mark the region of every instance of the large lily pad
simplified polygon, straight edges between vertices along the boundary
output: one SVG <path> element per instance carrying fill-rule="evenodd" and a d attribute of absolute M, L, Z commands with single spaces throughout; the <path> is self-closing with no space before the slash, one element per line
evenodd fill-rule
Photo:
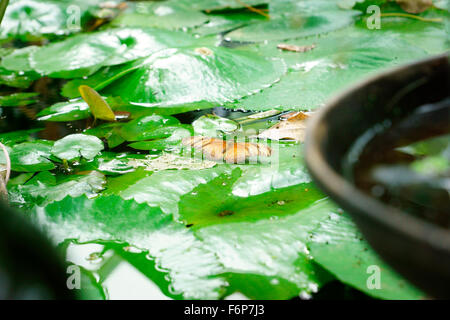
<path fill-rule="evenodd" d="M 16 171 L 29 172 L 33 172 L 50 170 L 56 168 L 52 161 L 48 160 L 51 158 L 51 149 L 53 145 L 53 141 L 38 140 L 31 142 L 25 142 L 14 146 L 10 154 L 12 170 Z"/>
<path fill-rule="evenodd" d="M 24 184 L 19 184 L 9 188 L 9 199 L 12 204 L 16 206 L 31 206 L 32 204 L 45 205 L 52 202 L 61 200 L 67 196 L 75 197 L 85 195 L 90 197 L 94 196 L 103 189 L 105 183 L 105 179 L 104 175 L 96 171 L 83 175 L 78 175 L 64 176 L 60 175 L 56 176 L 48 171 L 45 171 L 38 174 Z"/>
<path fill-rule="evenodd" d="M 21 130 L 4 133 L 0 134 L 0 142 L 4 144 L 5 145 L 14 146 L 14 145 L 19 143 L 33 140 L 35 137 L 35 133 L 42 130 L 43 129 L 30 129 L 28 130 Z"/>
<path fill-rule="evenodd" d="M 73 100 L 75 101 L 61 102 L 57 103 L 51 106 L 40 111 L 37 115 L 37 120 L 42 121 L 49 121 L 62 122 L 78 120 L 85 119 L 91 115 L 88 104 L 82 100 Z"/>
<path fill-rule="evenodd" d="M 27 88 L 36 80 L 40 78 L 38 74 L 34 72 L 18 72 L 10 70 L 0 67 L 0 84 L 12 87 L 21 88 Z"/>
<path fill-rule="evenodd" d="M 167 126 L 176 125 L 180 123 L 176 118 L 169 116 L 163 116 L 154 114 L 152 115 L 140 117 L 129 122 L 122 126 L 121 131 L 121 135 L 125 140 L 130 141 L 138 141 L 142 140 L 158 138 L 160 136 L 155 136 L 153 132 L 155 129 Z"/>
<path fill-rule="evenodd" d="M 239 125 L 235 121 L 225 118 L 220 117 L 216 115 L 208 114 L 201 117 L 195 120 L 192 124 L 195 134 L 198 135 L 213 137 L 217 136 L 221 136 L 225 133 L 229 133 L 234 131 L 238 129 Z"/>
<path fill-rule="evenodd" d="M 327 269 L 342 281 L 349 284 L 374 297 L 386 299 L 421 299 L 425 298 L 424 293 L 420 291 L 408 283 L 386 264 L 381 259 L 369 246 L 362 236 L 357 230 L 355 225 L 347 215 L 334 211 L 336 212 L 330 214 L 328 218 L 321 222 L 319 227 L 314 230 L 310 241 L 308 244 L 311 254 L 318 263 Z M 367 285 L 372 284 L 369 278 L 375 270 L 380 272 L 380 286 L 378 287 Z"/>
<path fill-rule="evenodd" d="M 140 2 L 136 4 L 132 4 L 129 10 L 121 15 L 113 21 L 113 25 L 124 27 L 153 27 L 174 30 L 184 28 L 191 28 L 202 24 L 208 21 L 208 17 L 203 13 L 191 9 L 192 4 L 183 4 L 176 1 L 167 1 L 160 3 L 144 2 Z"/>
<path fill-rule="evenodd" d="M 192 44 L 193 38 L 185 34 L 181 35 L 176 33 L 163 30 L 153 29 L 113 29 L 90 34 L 83 34 L 77 35 L 60 42 L 55 42 L 30 53 L 30 64 L 33 69 L 41 74 L 53 77 L 68 78 L 74 78 L 88 76 L 92 74 L 103 66 L 114 65 L 137 59 L 138 58 L 147 56 L 161 49 L 173 46 L 182 46 L 188 44 Z"/>
<path fill-rule="evenodd" d="M 22 0 L 18 1 L 13 1 L 7 8 L 4 18 L 2 22 L 1 35 L 3 38 L 10 37 L 26 38 L 28 36 L 39 36 L 49 34 L 63 34 L 68 31 L 67 26 L 67 16 L 65 12 L 65 8 L 56 2 L 50 1 L 45 2 L 30 0 Z"/>
<path fill-rule="evenodd" d="M 160 271 L 170 274 L 172 292 L 177 292 L 185 298 L 197 299 L 204 298 L 219 298 L 226 283 L 223 279 L 214 276 L 221 267 L 215 256 L 203 248 L 202 243 L 198 240 L 183 226 L 173 222 L 171 215 L 163 214 L 158 207 L 151 208 L 146 204 L 139 204 L 132 200 L 126 201 L 116 196 L 111 196 L 90 200 L 85 197 L 72 198 L 67 197 L 61 201 L 52 203 L 44 208 L 38 208 L 35 212 L 41 212 L 44 216 L 34 215 L 34 221 L 50 233 L 55 242 L 61 243 L 67 236 L 82 241 L 87 241 L 99 239 L 108 240 L 120 239 L 145 250 L 156 262 Z M 71 226 L 62 232 L 61 225 L 63 221 L 67 222 L 66 226 Z"/>
<path fill-rule="evenodd" d="M 276 48 L 277 43 L 273 42 L 255 47 L 248 47 L 247 50 L 257 50 L 272 56 L 283 57 L 290 69 L 289 73 L 273 86 L 259 93 L 240 100 L 236 105 L 249 110 L 268 110 L 275 107 L 281 109 L 296 109 L 309 110 L 322 106 L 329 97 L 340 89 L 362 78 L 370 75 L 384 68 L 425 56 L 427 52 L 404 41 L 401 36 L 392 33 L 374 34 L 369 34 L 370 30 L 349 28 L 324 37 L 304 40 L 289 41 L 288 43 L 301 46 L 315 44 L 316 48 L 308 52 L 303 53 L 287 52 L 281 52 Z M 391 54 L 386 55 L 386 46 L 389 46 Z"/>
<path fill-rule="evenodd" d="M 271 1 L 267 0 L 250 0 L 240 1 L 218 0 L 200 0 L 193 3 L 188 0 L 171 0 L 168 2 L 179 2 L 189 4 L 193 9 L 200 10 L 208 12 L 223 11 L 241 9 L 246 9 L 250 6 L 256 7 L 266 5 Z"/>
<path fill-rule="evenodd" d="M 59 78 L 73 78 L 87 76 L 95 72 L 122 47 L 118 38 L 112 34 L 103 32 L 94 34 L 83 34 L 77 35 L 60 42 L 54 42 L 35 51 L 30 54 L 30 66 L 37 72 L 47 76 Z"/>
<path fill-rule="evenodd" d="M 280 40 L 292 39 L 317 35 L 330 32 L 354 23 L 355 18 L 360 12 L 352 10 L 341 10 L 334 4 L 329 1 L 303 1 L 299 2 L 285 2 L 275 3 L 275 8 L 271 7 L 272 19 L 242 27 L 227 34 L 227 38 L 234 41 L 255 41 Z"/>
<path fill-rule="evenodd" d="M 36 51 L 40 47 L 34 46 L 30 46 L 18 49 L 17 49 L 8 55 L 2 58 L 1 65 L 5 68 L 9 70 L 21 72 L 30 71 L 34 70 L 30 67 L 29 59 L 30 53 Z"/>
<path fill-rule="evenodd" d="M 38 93 L 34 93 L 32 92 L 30 93 L 17 93 L 5 96 L 0 96 L 0 106 L 3 107 L 10 107 L 23 106 L 34 103 L 38 100 L 32 99 L 38 95 Z"/>
<path fill-rule="evenodd" d="M 284 74 L 286 70 L 283 61 L 276 59 L 265 58 L 257 54 L 246 52 L 238 52 L 225 48 L 218 47 L 214 48 L 169 49 L 154 54 L 142 62 L 142 67 L 117 80 L 103 90 L 102 93 L 120 95 L 122 99 L 131 103 L 151 107 L 165 107 L 190 104 L 194 107 L 208 106 L 224 103 L 257 92 L 279 80 L 280 76 Z"/>

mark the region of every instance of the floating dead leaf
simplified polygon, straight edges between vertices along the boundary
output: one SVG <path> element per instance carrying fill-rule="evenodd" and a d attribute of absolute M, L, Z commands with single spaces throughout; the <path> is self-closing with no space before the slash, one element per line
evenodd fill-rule
<path fill-rule="evenodd" d="M 205 47 L 201 47 L 199 48 L 195 48 L 194 52 L 207 56 L 211 56 L 213 55 L 213 51 L 210 49 Z"/>
<path fill-rule="evenodd" d="M 116 9 L 123 10 L 127 8 L 127 3 L 125 2 L 116 3 L 115 1 L 106 1 L 99 4 L 99 7 L 103 9 Z"/>
<path fill-rule="evenodd" d="M 293 112 L 283 116 L 280 122 L 259 134 L 257 137 L 260 138 L 275 140 L 294 140 L 302 142 L 304 141 L 305 137 L 306 122 L 309 117 L 308 113 L 302 112 Z"/>
<path fill-rule="evenodd" d="M 200 159 L 184 157 L 173 154 L 168 153 L 160 156 L 156 158 L 138 159 L 133 159 L 128 161 L 128 165 L 135 167 L 144 167 L 146 171 L 159 171 L 164 170 L 175 169 L 182 170 L 180 169 L 199 170 L 213 167 L 218 164 L 213 161 L 204 160 Z"/>
<path fill-rule="evenodd" d="M 432 0 L 396 0 L 396 1 L 404 11 L 415 14 L 423 12 L 433 5 Z"/>
<path fill-rule="evenodd" d="M 271 154 L 271 148 L 265 145 L 261 144 L 245 142 L 240 142 L 228 141 L 220 139 L 200 136 L 196 136 L 192 137 L 188 137 L 183 139 L 182 143 L 185 145 L 201 151 L 208 159 L 218 161 L 224 161 L 228 163 L 243 163 L 250 158 L 255 157 L 269 157 Z"/>
<path fill-rule="evenodd" d="M 277 47 L 279 49 L 284 50 L 282 51 L 299 52 L 301 53 L 313 50 L 316 46 L 315 44 L 302 46 L 295 45 L 289 44 L 278 44 Z"/>
<path fill-rule="evenodd" d="M 286 113 L 280 116 L 280 120 L 289 120 L 290 118 L 290 121 L 304 120 L 308 118 L 309 118 L 309 112 L 295 111 L 293 112 Z"/>

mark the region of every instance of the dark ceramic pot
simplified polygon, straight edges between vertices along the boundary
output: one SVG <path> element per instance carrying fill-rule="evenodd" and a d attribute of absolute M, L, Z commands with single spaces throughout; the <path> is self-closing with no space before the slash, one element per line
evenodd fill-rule
<path fill-rule="evenodd" d="M 434 298 L 450 298 L 450 231 L 407 213 L 380 201 L 359 189 L 343 175 L 347 153 L 358 137 L 374 125 L 388 119 L 396 122 L 424 104 L 438 102 L 449 96 L 450 88 L 450 66 L 449 57 L 445 55 L 421 61 L 391 70 L 359 83 L 333 99 L 313 117 L 309 123 L 306 142 L 306 164 L 316 183 L 337 203 L 350 214 L 372 247 L 379 253 L 382 258 L 413 283 Z M 441 120 L 448 124 L 450 120 L 450 113 L 446 119 Z"/>

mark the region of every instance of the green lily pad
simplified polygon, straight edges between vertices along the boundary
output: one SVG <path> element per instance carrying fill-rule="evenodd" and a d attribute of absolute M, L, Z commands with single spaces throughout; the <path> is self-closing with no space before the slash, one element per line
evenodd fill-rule
<path fill-rule="evenodd" d="M 93 159 L 100 151 L 104 149 L 103 142 L 98 138 L 94 136 L 82 134 L 72 134 L 66 136 L 60 140 L 56 141 L 52 149 L 51 148 L 51 153 L 58 158 L 71 161 L 82 157 L 86 159 Z"/>
<path fill-rule="evenodd" d="M 259 21 L 266 20 L 267 18 L 259 14 L 254 13 L 250 12 L 246 13 L 240 12 L 235 13 L 219 14 L 208 14 L 209 21 L 206 23 L 191 30 L 190 32 L 197 35 L 204 36 L 222 33 Z"/>
<path fill-rule="evenodd" d="M 271 1 L 267 0 L 251 0 L 239 1 L 217 0 L 200 0 L 193 3 L 188 0 L 172 0 L 169 2 L 175 2 L 173 1 L 189 4 L 193 9 L 206 11 L 207 12 L 213 12 L 240 9 L 245 9 L 249 6 L 256 7 L 266 5 Z"/>
<path fill-rule="evenodd" d="M 81 99 L 74 99 L 67 101 L 63 102 L 59 102 L 48 107 L 40 111 L 37 115 L 37 120 L 42 121 L 65 122 L 86 119 L 92 116 L 91 111 L 87 103 Z M 115 109 L 119 109 L 122 105 L 121 101 L 112 97 L 104 97 L 104 100 L 108 103 L 111 108 Z"/>
<path fill-rule="evenodd" d="M 112 34 L 104 31 L 100 33 L 76 35 L 60 42 L 54 42 L 35 51 L 30 54 L 30 66 L 37 72 L 43 75 L 58 78 L 73 78 L 87 76 L 95 72 L 110 58 L 121 49 L 121 44 L 118 38 Z"/>
<path fill-rule="evenodd" d="M 203 13 L 191 9 L 192 5 L 190 4 L 181 4 L 178 2 L 170 1 L 166 1 L 162 3 L 141 2 L 134 5 L 132 4 L 130 9 L 121 15 L 113 21 L 113 25 L 124 27 L 153 27 L 173 30 L 185 28 L 191 28 L 202 24 L 208 21 L 208 17 Z"/>
<path fill-rule="evenodd" d="M 122 99 L 134 104 L 150 107 L 165 107 L 190 104 L 194 108 L 204 107 L 231 101 L 256 92 L 276 82 L 286 70 L 284 64 L 281 60 L 265 58 L 253 53 L 235 51 L 225 48 L 219 47 L 215 48 L 169 49 L 154 54 L 142 62 L 142 67 L 126 75 L 102 90 L 104 94 L 120 95 Z"/>
<path fill-rule="evenodd" d="M 14 146 L 10 155 L 12 170 L 22 172 L 30 172 L 45 171 L 54 169 L 55 165 L 49 160 L 51 157 L 51 150 L 54 142 L 42 140 L 37 140 L 32 142 L 25 142 Z"/>
<path fill-rule="evenodd" d="M 82 100 L 75 100 L 73 101 L 63 102 L 57 103 L 51 106 L 40 111 L 37 115 L 37 121 L 49 121 L 62 122 L 79 120 L 88 118 L 91 114 L 88 105 Z"/>
<path fill-rule="evenodd" d="M 26 72 L 24 73 L 8 70 L 0 66 L 0 84 L 12 87 L 20 88 L 24 89 L 29 87 L 34 81 L 40 78 L 38 74 L 34 72 Z"/>
<path fill-rule="evenodd" d="M 161 127 L 155 130 L 147 136 L 147 139 L 155 139 L 150 141 L 140 141 L 129 144 L 128 146 L 135 149 L 142 150 L 150 150 L 155 151 L 160 150 L 173 151 L 182 148 L 181 142 L 183 138 L 189 137 L 193 135 L 193 130 L 191 125 L 180 125 L 176 126 L 167 126 Z"/>
<path fill-rule="evenodd" d="M 38 93 L 30 92 L 32 93 L 25 92 L 27 93 L 16 93 L 5 96 L 0 96 L 0 107 L 10 107 L 23 106 L 35 103 L 38 101 L 34 99 L 30 99 L 35 97 L 40 94 Z"/>
<path fill-rule="evenodd" d="M 51 77 L 62 78 L 73 78 L 89 76 L 104 66 L 121 64 L 138 58 L 145 57 L 159 50 L 172 46 L 181 46 L 192 45 L 194 39 L 192 36 L 180 33 L 156 29 L 134 29 L 130 28 L 122 29 L 111 29 L 90 34 L 80 34 L 59 42 L 55 42 L 50 44 L 30 53 L 29 59 L 31 68 L 37 72 Z"/>
<path fill-rule="evenodd" d="M 153 132 L 156 129 L 165 126 L 178 125 L 179 121 L 175 118 L 170 116 L 165 116 L 154 114 L 152 115 L 140 117 L 129 122 L 122 126 L 121 131 L 121 136 L 127 141 L 138 141 L 156 138 L 160 137 L 161 133 L 159 133 L 155 136 Z"/>
<path fill-rule="evenodd" d="M 240 166 L 243 171 L 242 175 L 237 180 L 233 187 L 232 193 L 236 196 L 243 197 L 247 197 L 262 194 L 279 189 L 299 185 L 304 185 L 306 195 L 309 189 L 307 185 L 313 182 L 304 165 L 303 158 L 303 144 L 296 144 L 272 143 L 270 146 L 272 150 L 272 155 L 269 163 L 253 165 L 248 165 Z"/>
<path fill-rule="evenodd" d="M 214 276 L 221 267 L 214 255 L 202 247 L 202 243 L 193 236 L 183 225 L 173 222 L 171 215 L 163 214 L 158 207 L 150 207 L 146 204 L 139 204 L 132 200 L 126 201 L 117 196 L 101 197 L 91 201 L 84 196 L 76 198 L 67 197 L 60 201 L 52 203 L 42 209 L 43 218 L 39 219 L 34 210 L 31 214 L 35 223 L 50 233 L 55 241 L 61 243 L 67 237 L 83 242 L 100 239 L 105 240 L 114 240 L 119 239 L 144 250 L 156 262 L 159 272 L 170 273 L 170 291 L 181 296 L 186 299 L 216 299 L 220 297 L 226 284 L 224 279 Z M 60 232 L 62 227 L 65 232 Z"/>
<path fill-rule="evenodd" d="M 30 46 L 23 48 L 14 50 L 13 52 L 6 56 L 2 58 L 1 65 L 5 68 L 9 70 L 21 72 L 29 71 L 33 71 L 30 65 L 29 61 L 29 57 L 32 52 L 36 51 L 40 47 L 34 46 Z"/>
<path fill-rule="evenodd" d="M 295 186 L 280 189 L 250 197 L 240 197 L 232 194 L 233 186 L 237 179 L 241 177 L 242 173 L 242 169 L 236 168 L 229 174 L 223 174 L 207 184 L 201 185 L 194 189 L 191 194 L 187 194 L 181 197 L 179 205 L 179 215 L 183 222 L 195 229 L 211 225 L 244 221 L 248 222 L 271 218 L 276 219 L 285 215 L 293 214 L 317 201 L 325 197 L 313 184 L 299 184 Z M 199 204 L 206 198 L 208 199 L 207 203 Z"/>
<path fill-rule="evenodd" d="M 377 298 L 398 300 L 399 299 L 421 299 L 425 298 L 424 293 L 420 291 L 410 284 L 399 275 L 380 258 L 370 247 L 357 230 L 355 225 L 347 215 L 336 212 L 330 213 L 329 217 L 320 223 L 320 226 L 312 232 L 312 236 L 308 245 L 311 254 L 315 261 L 335 275 L 341 281 L 355 287 L 369 295 Z M 375 271 L 380 271 L 380 287 L 368 286 L 371 283 L 369 278 Z"/>
<path fill-rule="evenodd" d="M 61 91 L 61 95 L 70 99 L 72 99 L 80 97 L 79 86 L 83 85 L 87 85 L 97 90 L 105 87 L 104 83 L 109 84 L 112 80 L 136 69 L 140 65 L 133 63 L 126 63 L 119 65 L 103 67 L 92 75 L 86 78 L 73 79 L 69 81 L 63 86 Z"/>
<path fill-rule="evenodd" d="M 300 3 L 294 2 L 288 4 L 291 10 L 282 15 L 275 15 L 272 19 L 242 27 L 227 34 L 225 38 L 235 41 L 254 41 L 258 42 L 272 40 L 282 40 L 308 37 L 333 31 L 344 27 L 354 23 L 355 18 L 360 12 L 352 10 L 340 10 L 337 6 L 332 4 L 328 1 L 305 1 Z"/>
<path fill-rule="evenodd" d="M 20 1 L 14 1 L 9 4 L 6 10 L 4 18 L 2 22 L 2 26 L 0 34 L 2 38 L 12 37 L 25 39 L 29 36 L 39 36 L 47 34 L 63 34 L 67 32 L 67 16 L 62 6 L 56 2 L 47 1 L 47 2 L 28 0 L 24 0 Z"/>
<path fill-rule="evenodd" d="M 149 206 L 159 206 L 163 212 L 174 214 L 178 213 L 178 203 L 181 196 L 190 192 L 200 184 L 209 182 L 221 174 L 232 170 L 227 166 L 215 166 L 217 167 L 201 170 L 166 170 L 153 173 L 151 176 L 140 179 L 135 183 L 125 187 L 121 190 L 116 190 L 116 194 L 118 194 L 125 199 L 133 199 L 140 203 L 146 202 Z"/>
<path fill-rule="evenodd" d="M 16 185 L 9 189 L 9 199 L 11 203 L 16 206 L 23 206 L 30 207 L 34 205 L 46 205 L 54 201 L 59 201 L 63 199 L 68 195 L 74 197 L 85 195 L 90 197 L 94 196 L 104 188 L 105 178 L 100 172 L 94 171 L 84 175 L 72 175 L 66 176 L 60 175 L 56 176 L 48 171 L 45 171 L 38 174 L 24 184 Z"/>
<path fill-rule="evenodd" d="M 99 138 L 106 138 L 109 148 L 113 148 L 125 142 L 125 139 L 121 135 L 121 128 L 124 123 L 106 123 L 91 129 L 87 130 L 83 133 L 95 136 Z"/>
<path fill-rule="evenodd" d="M 85 171 L 96 170 L 106 175 L 111 176 L 116 176 L 116 175 L 129 173 L 135 171 L 135 168 L 128 163 L 132 159 L 143 157 L 141 156 L 130 155 L 126 153 L 103 152 L 92 160 L 83 162 L 81 164 L 76 166 L 76 170 L 84 172 Z"/>
<path fill-rule="evenodd" d="M 169 47 L 180 47 L 192 45 L 195 41 L 195 38 L 180 32 L 174 32 L 148 28 L 140 29 L 126 28 L 124 29 L 113 29 L 109 31 L 115 35 L 120 41 L 125 50 L 122 50 L 117 54 L 106 62 L 104 65 L 117 65 L 140 58 L 148 56 L 153 53 Z M 147 15 L 146 20 L 152 21 Z"/>
<path fill-rule="evenodd" d="M 19 130 L 0 134 L 0 142 L 6 145 L 12 146 L 19 143 L 33 140 L 33 134 L 42 130 L 44 130 L 40 128 L 36 129 L 22 130 Z"/>
<path fill-rule="evenodd" d="M 290 41 L 287 43 L 301 46 L 315 44 L 316 48 L 305 53 L 285 52 L 278 51 L 276 42 L 246 48 L 246 50 L 255 50 L 263 52 L 270 56 L 282 57 L 290 68 L 290 72 L 274 85 L 254 95 L 245 97 L 233 105 L 249 110 L 269 110 L 275 108 L 283 110 L 310 110 L 321 106 L 334 94 L 345 87 L 384 68 L 409 61 L 414 58 L 420 58 L 425 56 L 426 52 L 405 42 L 399 35 L 388 33 L 384 34 L 372 33 L 368 30 L 351 27 L 320 38 Z M 390 54 L 386 56 L 386 48 L 389 44 Z"/>
<path fill-rule="evenodd" d="M 223 136 L 224 133 L 230 133 L 238 129 L 239 125 L 235 121 L 225 118 L 210 114 L 202 116 L 195 120 L 192 124 L 194 131 L 196 135 L 201 135 L 211 137 L 218 137 Z"/>
<path fill-rule="evenodd" d="M 91 10 L 95 10 L 103 0 L 81 0 L 76 2 L 64 0 L 50 0 L 46 1 L 38 0 L 11 0 L 6 10 L 0 31 L 1 38 L 13 38 L 23 41 L 40 40 L 44 37 L 53 38 L 70 34 L 80 32 L 86 24 L 92 17 Z"/>

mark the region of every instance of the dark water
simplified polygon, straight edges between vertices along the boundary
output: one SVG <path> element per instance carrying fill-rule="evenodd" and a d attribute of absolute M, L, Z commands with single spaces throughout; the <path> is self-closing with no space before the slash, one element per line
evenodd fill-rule
<path fill-rule="evenodd" d="M 446 228 L 450 228 L 450 99 L 448 98 L 438 103 L 421 106 L 406 118 L 392 125 L 388 122 L 379 125 L 367 132 L 353 147 L 353 153 L 357 149 L 358 156 L 353 161 L 353 166 L 348 175 L 360 189 L 382 201 L 409 213 Z"/>

